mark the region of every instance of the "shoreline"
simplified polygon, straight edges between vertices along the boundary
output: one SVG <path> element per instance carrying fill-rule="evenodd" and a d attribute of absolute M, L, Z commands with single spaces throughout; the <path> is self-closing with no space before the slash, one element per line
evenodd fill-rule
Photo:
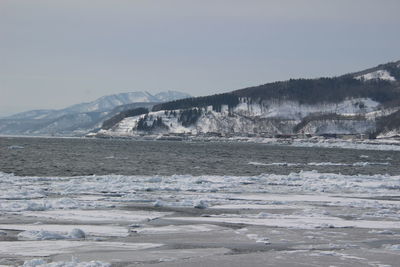
<path fill-rule="evenodd" d="M 208 142 L 231 143 L 247 143 L 271 145 L 283 146 L 304 147 L 333 148 L 367 150 L 377 150 L 400 151 L 400 139 L 396 138 L 366 139 L 355 139 L 333 138 L 328 138 L 319 136 L 315 136 L 307 138 L 283 138 L 261 137 L 243 137 L 239 136 L 235 137 L 217 137 L 168 135 L 135 135 L 99 136 L 36 136 L 14 135 L 0 135 L 0 138 L 28 138 L 51 139 L 70 139 L 93 140 L 116 140 L 149 141 L 191 142 Z"/>

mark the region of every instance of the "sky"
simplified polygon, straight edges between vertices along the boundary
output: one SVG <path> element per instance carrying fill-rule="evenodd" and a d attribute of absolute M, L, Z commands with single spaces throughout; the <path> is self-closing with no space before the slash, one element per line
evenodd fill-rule
<path fill-rule="evenodd" d="M 339 75 L 364 69 L 387 62 L 400 60 L 400 0 L 392 0 L 200 0 L 0 0 L 0 116 L 33 109 L 59 109 L 77 103 L 91 101 L 102 96 L 116 93 L 145 90 L 154 93 L 167 90 L 177 90 L 197 96 L 218 93 L 290 78 L 310 78 Z"/>

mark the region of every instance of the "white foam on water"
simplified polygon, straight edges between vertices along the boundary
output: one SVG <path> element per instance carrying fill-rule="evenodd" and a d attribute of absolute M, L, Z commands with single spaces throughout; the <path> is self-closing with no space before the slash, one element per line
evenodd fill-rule
<path fill-rule="evenodd" d="M 305 164 L 299 163 L 294 163 L 280 162 L 268 163 L 254 162 L 250 162 L 247 164 L 251 165 L 260 166 L 301 166 Z"/>
<path fill-rule="evenodd" d="M 344 166 L 363 167 L 377 165 L 382 165 L 386 166 L 391 164 L 388 162 L 359 162 L 351 163 L 323 162 L 319 162 L 299 163 L 277 162 L 271 163 L 251 162 L 247 163 L 250 165 L 261 166 L 289 166 L 287 167 L 296 166 Z"/>

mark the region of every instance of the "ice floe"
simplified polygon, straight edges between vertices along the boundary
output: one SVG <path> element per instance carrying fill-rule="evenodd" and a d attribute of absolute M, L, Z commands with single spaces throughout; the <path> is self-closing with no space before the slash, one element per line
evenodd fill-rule
<path fill-rule="evenodd" d="M 212 176 L 208 175 L 200 176 L 183 175 L 161 176 L 130 176 L 114 175 L 70 177 L 56 177 L 52 179 L 37 177 L 21 177 L 8 174 L 0 173 L 0 198 L 5 199 L 0 202 L 0 212 L 21 212 L 26 216 L 33 216 L 57 220 L 75 220 L 87 222 L 104 221 L 131 221 L 131 223 L 155 219 L 169 214 L 150 211 L 138 211 L 122 210 L 114 207 L 140 202 L 145 203 L 152 202 L 157 207 L 169 206 L 174 207 L 211 207 L 215 205 L 250 204 L 260 204 L 245 202 L 245 200 L 264 201 L 262 204 L 283 204 L 278 202 L 297 200 L 295 195 L 302 195 L 303 199 L 322 201 L 314 198 L 327 197 L 326 202 L 346 204 L 362 203 L 377 207 L 381 205 L 395 205 L 400 202 L 390 202 L 382 200 L 362 200 L 379 196 L 394 196 L 399 195 L 400 183 L 400 176 L 382 175 L 346 175 L 313 171 L 299 171 L 287 175 L 273 174 L 263 174 L 255 176 Z M 25 194 L 19 194 L 18 190 L 27 190 L 20 185 L 28 186 L 33 193 L 42 193 L 42 199 L 27 199 Z M 249 198 L 248 194 L 262 194 L 263 197 Z M 287 200 L 276 194 L 281 194 L 288 195 Z M 340 194 L 340 199 L 332 198 L 334 194 Z M 14 198 L 10 199 L 10 191 L 15 192 Z M 354 197 L 361 197 L 361 200 Z"/>
<path fill-rule="evenodd" d="M 104 262 L 99 261 L 81 262 L 77 260 L 67 261 L 48 262 L 43 259 L 31 259 L 33 260 L 25 261 L 22 267 L 111 267 L 111 264 Z"/>
<path fill-rule="evenodd" d="M 139 250 L 158 247 L 162 246 L 162 244 L 150 243 L 104 242 L 81 241 L 61 240 L 45 240 L 41 241 L 23 241 L 19 242 L 11 241 L 2 241 L 0 248 L 0 257 L 3 255 L 14 255 L 32 257 L 46 257 L 58 254 L 63 254 L 75 253 L 78 251 L 96 251 L 96 252 L 113 250 L 117 251 L 126 250 Z"/>
<path fill-rule="evenodd" d="M 7 230 L 17 230 L 27 232 L 22 236 L 27 236 L 29 235 L 33 237 L 37 236 L 38 238 L 34 240 L 44 240 L 39 238 L 43 233 L 43 236 L 47 236 L 47 232 L 51 235 L 57 235 L 61 237 L 57 239 L 63 239 L 68 236 L 72 238 L 81 238 L 82 234 L 77 233 L 74 229 L 79 229 L 88 235 L 96 236 L 117 237 L 124 237 L 129 235 L 129 230 L 125 227 L 113 225 L 87 225 L 65 224 L 24 224 L 0 224 L 0 229 Z"/>
<path fill-rule="evenodd" d="M 302 229 L 331 228 L 365 228 L 388 229 L 386 228 L 400 229 L 400 223 L 397 221 L 382 221 L 352 220 L 345 220 L 337 217 L 325 216 L 321 217 L 313 216 L 298 216 L 286 215 L 280 216 L 271 216 L 271 218 L 238 217 L 224 216 L 196 217 L 171 217 L 170 220 L 181 221 L 198 221 L 208 223 L 218 223 L 242 224 L 275 227 Z"/>
<path fill-rule="evenodd" d="M 177 234 L 202 232 L 215 231 L 220 231 L 224 229 L 224 228 L 217 226 L 209 224 L 195 224 L 191 225 L 172 225 L 156 227 L 150 227 L 140 228 L 132 230 L 134 232 L 140 234 Z"/>
<path fill-rule="evenodd" d="M 55 240 L 66 239 L 69 237 L 66 235 L 64 235 L 53 232 L 42 230 L 27 230 L 29 231 L 24 231 L 18 234 L 18 239 L 21 240 Z"/>
<path fill-rule="evenodd" d="M 73 228 L 69 233 L 65 235 L 56 233 L 57 232 L 52 232 L 44 230 L 30 230 L 24 231 L 18 234 L 18 239 L 23 240 L 51 240 L 72 239 L 83 239 L 86 237 L 85 232 L 80 229 L 76 228 Z"/>
<path fill-rule="evenodd" d="M 28 216 L 51 219 L 67 221 L 92 222 L 104 222 L 102 223 L 111 222 L 126 222 L 126 221 L 138 223 L 139 222 L 151 220 L 170 214 L 166 212 L 142 211 L 138 211 L 116 210 L 117 209 L 109 210 L 77 210 L 51 210 L 36 212 L 23 212 L 23 215 Z"/>

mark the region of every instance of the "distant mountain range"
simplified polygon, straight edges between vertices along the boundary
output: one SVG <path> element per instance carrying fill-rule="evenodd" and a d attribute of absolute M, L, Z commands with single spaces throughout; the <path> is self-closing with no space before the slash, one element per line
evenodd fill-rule
<path fill-rule="evenodd" d="M 151 134 L 177 134 L 200 135 L 208 134 L 229 136 L 236 135 L 268 136 L 285 135 L 366 135 L 372 138 L 379 137 L 395 137 L 400 135 L 400 61 L 383 64 L 366 70 L 330 78 L 308 79 L 293 79 L 286 81 L 276 82 L 238 90 L 227 93 L 200 97 L 188 98 L 161 103 L 153 106 L 150 112 L 143 110 L 129 110 L 108 121 L 107 126 L 97 132 L 97 136 L 131 136 Z"/>
<path fill-rule="evenodd" d="M 83 135 L 101 126 L 104 120 L 106 120 L 122 111 L 142 107 L 149 108 L 156 104 L 168 101 L 191 97 L 189 94 L 176 91 L 165 91 L 154 95 L 143 91 L 139 91 L 105 96 L 91 102 L 76 104 L 60 110 L 34 110 L 20 113 L 6 117 L 0 119 L 0 134 L 17 135 Z"/>

